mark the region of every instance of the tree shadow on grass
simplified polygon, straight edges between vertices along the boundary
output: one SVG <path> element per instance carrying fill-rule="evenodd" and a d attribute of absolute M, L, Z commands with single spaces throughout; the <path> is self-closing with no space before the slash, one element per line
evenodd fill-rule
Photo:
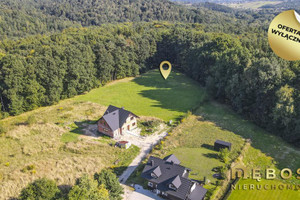
<path fill-rule="evenodd" d="M 73 129 L 69 132 L 75 133 L 80 135 L 84 135 L 83 129 L 85 129 L 88 125 L 92 125 L 97 123 L 97 121 L 95 120 L 87 120 L 83 121 L 75 121 L 74 124 L 78 127 Z M 98 131 L 95 131 L 95 134 L 98 134 Z"/>
<path fill-rule="evenodd" d="M 211 150 L 214 150 L 214 146 L 212 145 L 206 144 L 202 144 L 201 147 Z"/>
<path fill-rule="evenodd" d="M 202 155 L 208 158 L 218 159 L 218 154 L 214 153 L 207 153 Z"/>
<path fill-rule="evenodd" d="M 147 73 L 142 76 L 135 79 L 132 81 L 138 84 L 150 88 L 148 89 L 142 90 L 139 94 L 144 97 L 153 100 L 158 103 L 152 105 L 152 107 L 159 107 L 167 110 L 181 112 L 186 112 L 193 109 L 203 102 L 205 92 L 201 90 L 198 83 L 177 72 L 173 71 L 171 73 L 167 80 L 163 79 L 157 70 L 155 70 Z"/>
<path fill-rule="evenodd" d="M 112 168 L 113 173 L 114 173 L 118 176 L 119 176 L 126 170 L 128 166 L 118 166 L 120 167 L 116 167 Z"/>

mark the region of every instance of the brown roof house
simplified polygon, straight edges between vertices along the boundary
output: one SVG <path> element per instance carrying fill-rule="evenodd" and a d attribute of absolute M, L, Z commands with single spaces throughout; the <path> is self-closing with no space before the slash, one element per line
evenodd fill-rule
<path fill-rule="evenodd" d="M 203 200 L 207 192 L 208 191 L 199 184 L 199 183 L 188 178 L 189 176 L 190 169 L 180 165 L 180 161 L 172 154 L 162 159 L 155 157 L 151 156 L 142 172 L 141 177 L 147 180 L 149 188 L 159 195 L 167 199 L 174 200 Z"/>
<path fill-rule="evenodd" d="M 98 131 L 113 138 L 117 138 L 121 136 L 122 135 L 126 134 L 127 131 L 131 131 L 136 128 L 137 128 L 137 120 L 138 116 L 129 111 L 125 110 L 124 108 L 120 108 L 110 105 L 105 112 L 98 122 Z"/>

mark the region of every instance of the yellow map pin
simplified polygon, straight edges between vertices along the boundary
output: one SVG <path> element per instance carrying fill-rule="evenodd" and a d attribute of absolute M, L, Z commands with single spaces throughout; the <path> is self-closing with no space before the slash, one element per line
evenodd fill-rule
<path fill-rule="evenodd" d="M 164 78 L 165 79 L 167 79 L 169 75 L 171 72 L 172 67 L 171 63 L 167 61 L 163 61 L 160 65 L 160 71 L 162 75 Z M 169 67 L 166 71 L 163 67 L 166 63 Z"/>

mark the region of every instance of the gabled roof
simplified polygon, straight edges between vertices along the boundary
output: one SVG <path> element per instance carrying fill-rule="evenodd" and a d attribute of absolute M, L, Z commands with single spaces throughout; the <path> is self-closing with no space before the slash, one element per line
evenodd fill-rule
<path fill-rule="evenodd" d="M 116 129 L 121 128 L 126 121 L 130 114 L 136 117 L 139 117 L 129 111 L 124 109 L 125 108 L 120 108 L 110 105 L 105 112 L 103 116 L 104 119 L 112 130 L 113 131 L 118 130 Z"/>
<path fill-rule="evenodd" d="M 161 191 L 163 191 L 180 199 L 185 199 L 189 193 L 192 185 L 192 181 L 188 179 L 183 176 L 188 168 L 185 167 L 177 164 L 168 162 L 162 159 L 156 157 L 150 156 L 148 162 L 142 172 L 141 176 L 149 181 L 153 182 L 153 183 L 157 184 L 157 189 Z M 162 175 L 156 178 L 152 177 L 151 173 L 159 166 Z M 172 184 L 176 187 L 178 187 L 177 190 L 174 190 L 169 187 L 170 184 Z"/>
<path fill-rule="evenodd" d="M 112 130 L 113 131 L 117 130 L 119 127 L 119 110 L 115 110 L 115 111 L 109 113 L 103 116 L 104 119 Z"/>
<path fill-rule="evenodd" d="M 161 176 L 162 173 L 159 166 L 158 166 L 153 170 L 152 174 L 153 172 L 157 177 Z"/>
<path fill-rule="evenodd" d="M 207 189 L 206 189 L 199 185 L 197 185 L 195 189 L 189 194 L 188 199 L 191 200 L 200 200 L 198 199 L 202 200 L 205 196 L 207 192 Z"/>
<path fill-rule="evenodd" d="M 178 158 L 173 154 L 170 155 L 164 158 L 164 160 L 170 163 L 174 162 L 172 163 L 176 164 L 180 164 L 180 162 Z"/>
<path fill-rule="evenodd" d="M 181 181 L 179 175 L 178 175 L 172 180 L 171 184 L 177 189 L 180 187 L 181 183 Z"/>

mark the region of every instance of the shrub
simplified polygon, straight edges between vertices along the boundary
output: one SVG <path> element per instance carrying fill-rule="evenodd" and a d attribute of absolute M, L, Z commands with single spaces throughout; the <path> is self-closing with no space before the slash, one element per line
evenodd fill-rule
<path fill-rule="evenodd" d="M 226 174 L 227 168 L 228 167 L 224 166 L 220 168 L 220 174 L 223 180 L 224 179 L 226 178 Z"/>
<path fill-rule="evenodd" d="M 30 184 L 25 188 L 21 191 L 20 200 L 54 200 L 59 193 L 60 191 L 54 181 L 43 178 L 44 179 L 39 179 Z"/>
<path fill-rule="evenodd" d="M 30 172 L 34 174 L 35 172 L 36 174 L 35 165 L 29 165 L 27 166 L 20 171 L 24 173 L 25 173 L 29 171 Z"/>
<path fill-rule="evenodd" d="M 4 125 L 2 124 L 0 124 L 0 135 L 2 135 L 6 133 L 7 131 Z"/>
<path fill-rule="evenodd" d="M 31 115 L 32 116 L 29 116 L 26 122 L 26 124 L 30 126 L 38 122 L 37 121 L 37 120 L 35 116 Z"/>
<path fill-rule="evenodd" d="M 229 162 L 229 153 L 230 153 L 228 149 L 226 148 L 222 148 L 219 153 L 218 158 L 219 156 L 220 160 L 226 164 Z"/>
<path fill-rule="evenodd" d="M 4 164 L 7 168 L 8 167 L 10 166 L 10 163 L 8 162 Z"/>

